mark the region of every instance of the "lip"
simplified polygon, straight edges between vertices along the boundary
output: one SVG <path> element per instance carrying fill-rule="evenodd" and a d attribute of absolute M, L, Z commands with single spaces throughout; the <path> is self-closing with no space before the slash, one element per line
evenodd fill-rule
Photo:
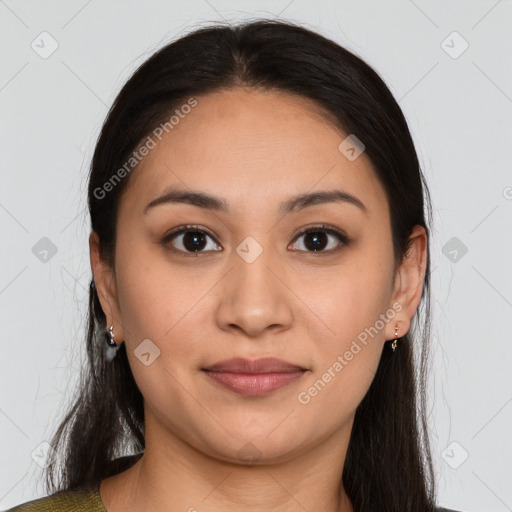
<path fill-rule="evenodd" d="M 264 358 L 253 361 L 242 358 L 236 358 L 219 362 L 207 368 L 202 369 L 206 376 L 221 386 L 244 396 L 262 396 L 277 390 L 294 382 L 300 378 L 307 370 L 298 366 L 279 359 L 271 358 Z"/>
<path fill-rule="evenodd" d="M 272 358 L 261 358 L 253 361 L 243 358 L 235 358 L 214 363 L 215 364 L 203 369 L 203 370 L 220 372 L 243 373 L 287 373 L 307 370 L 306 369 L 283 360 Z"/>

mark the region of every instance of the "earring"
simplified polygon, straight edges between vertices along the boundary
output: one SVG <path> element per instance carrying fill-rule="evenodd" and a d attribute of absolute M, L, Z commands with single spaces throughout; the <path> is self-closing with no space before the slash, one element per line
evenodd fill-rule
<path fill-rule="evenodd" d="M 395 338 L 392 343 L 391 346 L 391 347 L 394 353 L 397 346 L 398 330 L 398 325 L 396 325 L 395 330 Z"/>
<path fill-rule="evenodd" d="M 106 355 L 107 359 L 109 362 L 113 360 L 117 354 L 118 350 L 120 349 L 120 345 L 115 342 L 115 335 L 113 331 L 113 325 L 111 325 L 108 330 L 105 334 L 106 344 L 107 342 Z"/>
<path fill-rule="evenodd" d="M 108 330 L 106 334 L 106 340 L 107 344 L 111 347 L 116 347 L 117 345 L 117 343 L 115 341 L 115 335 L 113 332 L 113 325 L 111 325 Z"/>

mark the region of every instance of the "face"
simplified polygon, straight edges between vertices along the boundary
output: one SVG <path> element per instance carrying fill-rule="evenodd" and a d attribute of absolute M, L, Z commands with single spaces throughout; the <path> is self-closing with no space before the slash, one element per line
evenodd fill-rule
<path fill-rule="evenodd" d="M 115 275 L 91 255 L 100 300 L 118 341 L 124 340 L 134 377 L 145 399 L 146 435 L 151 432 L 153 443 L 181 442 L 215 458 L 238 462 L 247 446 L 265 460 L 284 460 L 320 445 L 325 439 L 350 432 L 355 410 L 371 384 L 385 341 L 393 338 L 397 323 L 400 337 L 406 333 L 420 297 L 422 275 L 414 264 L 395 275 L 389 209 L 384 191 L 365 152 L 353 161 L 337 148 L 347 135 L 328 122 L 314 105 L 298 97 L 282 93 L 237 89 L 197 97 L 197 105 L 152 149 L 132 175 L 120 202 L 117 224 Z M 242 394 L 222 386 L 202 369 L 235 356 L 249 359 L 278 358 L 306 370 L 287 385 L 259 396 Z M 214 195 L 226 209 L 172 201 L 147 206 L 171 190 Z M 298 196 L 340 190 L 356 199 L 300 202 L 287 209 L 285 205 Z"/>

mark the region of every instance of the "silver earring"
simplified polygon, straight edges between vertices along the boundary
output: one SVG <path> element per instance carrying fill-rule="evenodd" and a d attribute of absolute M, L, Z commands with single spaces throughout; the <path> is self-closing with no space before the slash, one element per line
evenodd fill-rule
<path fill-rule="evenodd" d="M 115 341 L 115 335 L 113 331 L 113 325 L 111 325 L 108 330 L 105 334 L 106 344 L 107 342 L 106 353 L 106 359 L 110 362 L 114 359 L 117 353 L 120 348 L 120 344 L 118 345 Z"/>

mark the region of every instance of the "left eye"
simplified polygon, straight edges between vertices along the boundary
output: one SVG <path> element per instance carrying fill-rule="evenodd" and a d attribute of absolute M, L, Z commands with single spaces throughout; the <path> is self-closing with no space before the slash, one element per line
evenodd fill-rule
<path fill-rule="evenodd" d="M 330 252 L 335 250 L 342 245 L 348 245 L 348 238 L 340 232 L 331 228 L 322 226 L 318 227 L 309 228 L 301 232 L 296 238 L 305 237 L 304 241 L 302 245 L 306 248 L 306 252 Z M 329 236 L 338 238 L 338 243 L 331 244 L 331 247 L 326 249 L 329 244 L 328 239 Z M 298 250 L 304 250 L 303 248 Z"/>

